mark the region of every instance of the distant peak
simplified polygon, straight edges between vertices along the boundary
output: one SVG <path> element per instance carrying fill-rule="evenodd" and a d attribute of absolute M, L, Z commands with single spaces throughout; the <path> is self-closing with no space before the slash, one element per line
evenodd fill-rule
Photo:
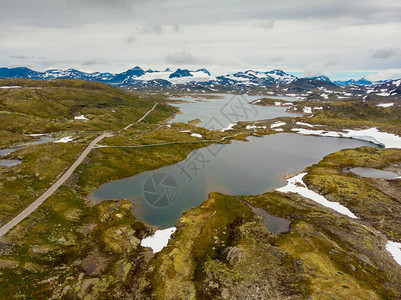
<path fill-rule="evenodd" d="M 307 77 L 305 78 L 310 79 L 321 81 L 331 82 L 331 80 L 329 79 L 330 78 L 324 75 L 319 75 L 321 76 Z"/>
<path fill-rule="evenodd" d="M 211 74 L 207 69 L 204 68 L 196 70 L 196 72 L 203 72 L 210 76 L 211 76 Z"/>
<path fill-rule="evenodd" d="M 174 73 L 170 74 L 169 78 L 176 78 L 185 77 L 189 77 L 193 76 L 189 70 L 183 69 L 178 68 Z"/>
<path fill-rule="evenodd" d="M 270 73 L 281 74 L 287 74 L 285 72 L 279 69 L 275 69 L 266 73 Z"/>

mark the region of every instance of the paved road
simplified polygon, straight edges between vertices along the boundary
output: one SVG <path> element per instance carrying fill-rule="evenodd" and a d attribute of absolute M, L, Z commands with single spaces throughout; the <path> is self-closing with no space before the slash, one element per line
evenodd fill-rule
<path fill-rule="evenodd" d="M 110 134 L 105 133 L 93 140 L 90 144 L 68 170 L 54 184 L 41 196 L 26 208 L 18 215 L 13 219 L 7 223 L 7 224 L 0 228 L 0 237 L 6 234 L 9 230 L 15 226 L 34 211 L 49 197 L 70 177 L 75 170 L 82 162 L 97 143 L 104 138 Z"/>
<path fill-rule="evenodd" d="M 222 138 L 218 140 L 210 140 L 204 139 L 196 141 L 191 141 L 173 142 L 169 142 L 153 144 L 137 145 L 96 145 L 95 148 L 133 148 L 154 147 L 167 145 L 182 144 L 190 144 L 203 143 L 210 142 L 212 143 L 221 142 L 227 139 L 228 138 L 233 138 L 240 134 L 238 134 L 238 133 L 232 136 L 227 136 Z"/>
<path fill-rule="evenodd" d="M 137 121 L 135 123 L 131 124 L 130 124 L 123 129 L 123 130 L 127 130 L 128 129 L 132 126 L 140 122 L 150 113 L 156 108 L 157 104 L 156 102 L 155 105 L 142 117 Z"/>
<path fill-rule="evenodd" d="M 91 142 L 90 144 L 68 170 L 41 196 L 26 208 L 18 215 L 2 227 L 0 229 L 0 238 L 3 236 L 11 229 L 28 216 L 34 211 L 47 199 L 69 178 L 78 166 L 79 166 L 89 153 L 96 145 L 100 141 L 104 138 L 110 135 L 109 133 L 104 133 Z M 128 129 L 129 127 L 142 121 L 150 112 L 154 110 L 157 105 L 157 102 L 151 110 L 150 110 L 141 118 L 135 123 L 128 125 L 124 130 Z"/>

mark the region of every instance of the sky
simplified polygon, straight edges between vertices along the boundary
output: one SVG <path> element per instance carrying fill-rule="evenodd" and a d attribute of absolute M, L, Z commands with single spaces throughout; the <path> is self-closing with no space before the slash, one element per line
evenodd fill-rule
<path fill-rule="evenodd" d="M 338 79 L 367 77 L 372 80 L 401 78 L 401 0 L 265 0 L 49 0 L 0 0 L 0 67 L 26 66 L 39 71 L 55 68 L 65 69 L 74 68 L 85 71 L 120 72 L 136 66 L 146 69 L 185 68 L 189 69 L 206 68 L 215 75 L 251 69 L 265 71 L 278 68 L 287 72 L 304 76 L 328 75 L 333 80 Z"/>

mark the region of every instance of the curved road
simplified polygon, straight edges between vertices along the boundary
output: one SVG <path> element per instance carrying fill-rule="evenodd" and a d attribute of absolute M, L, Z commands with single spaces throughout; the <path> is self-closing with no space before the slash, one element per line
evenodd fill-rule
<path fill-rule="evenodd" d="M 19 214 L 10 221 L 0 228 L 0 238 L 3 236 L 11 229 L 28 216 L 34 211 L 47 199 L 69 178 L 78 166 L 79 166 L 89 153 L 96 145 L 100 141 L 104 138 L 110 135 L 110 133 L 105 133 L 94 139 L 73 164 L 47 191 L 36 200 L 32 203 Z M 142 121 L 150 112 L 154 110 L 157 105 L 157 102 L 147 113 L 136 122 L 127 126 L 124 130 L 126 130 L 133 125 L 138 123 Z"/>

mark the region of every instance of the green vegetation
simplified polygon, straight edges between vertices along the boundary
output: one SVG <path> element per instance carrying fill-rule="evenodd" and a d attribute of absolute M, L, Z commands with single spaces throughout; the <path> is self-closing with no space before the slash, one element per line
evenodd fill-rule
<path fill-rule="evenodd" d="M 85 144 L 77 144 L 52 144 L 32 146 L 14 153 L 9 157 L 22 160 L 22 164 L 9 168 L 0 165 L 0 226 L 2 226 L 47 190 L 63 171 L 70 167 L 82 150 Z"/>
<path fill-rule="evenodd" d="M 308 293 L 307 287 L 303 285 L 303 278 L 297 275 L 293 261 L 286 252 L 274 245 L 275 236 L 267 232 L 265 227 L 255 220 L 253 214 L 248 206 L 233 197 L 213 193 L 201 206 L 186 213 L 182 216 L 177 225 L 178 229 L 169 245 L 151 261 L 150 271 L 146 276 L 146 285 L 144 291 L 150 298 L 161 299 L 243 299 L 251 295 L 256 298 L 262 297 L 275 298 L 304 298 Z"/>
<path fill-rule="evenodd" d="M 68 297 L 76 297 L 81 298 L 90 294 L 94 297 L 106 297 L 112 294 L 116 297 L 132 292 L 132 286 L 141 282 L 136 280 L 138 275 L 143 274 L 147 267 L 147 262 L 153 256 L 149 250 L 139 246 L 140 239 L 152 233 L 155 229 L 138 221 L 131 213 L 132 204 L 126 201 L 93 203 L 86 200 L 87 193 L 107 181 L 132 176 L 141 172 L 177 162 L 183 159 L 193 150 L 205 144 L 169 145 L 157 147 L 132 149 L 128 148 L 103 148 L 95 149 L 67 182 L 35 212 L 21 223 L 4 238 L 0 240 L 0 249 L 9 249 L 9 252 L 0 252 L 0 298 L 5 298 L 9 295 L 20 295 L 27 298 Z"/>
<path fill-rule="evenodd" d="M 401 106 L 396 106 L 389 108 L 377 107 L 375 102 L 365 102 L 358 100 L 350 100 L 346 101 L 325 103 L 305 103 L 305 106 L 320 106 L 324 109 L 320 111 L 314 111 L 314 116 L 305 120 L 309 123 L 327 125 L 336 129 L 351 128 L 366 128 L 377 127 L 378 129 L 396 134 L 401 135 Z"/>
<path fill-rule="evenodd" d="M 168 246 L 156 255 L 140 245 L 140 240 L 154 232 L 156 228 L 143 223 L 131 213 L 136 209 L 129 200 L 94 202 L 86 201 L 89 193 L 102 184 L 181 161 L 193 150 L 211 144 L 214 139 L 228 144 L 231 139 L 243 139 L 251 134 L 260 136 L 276 132 L 269 127 L 278 120 L 286 122 L 282 128 L 287 132 L 299 121 L 323 124 L 336 129 L 369 126 L 378 123 L 393 132 L 399 131 L 399 119 L 369 103 L 367 107 L 358 107 L 359 102 L 318 103 L 300 102 L 296 106 L 325 106 L 311 118 L 285 118 L 253 122 L 263 128 L 247 129 L 248 122 L 240 122 L 235 130 L 227 132 L 213 131 L 182 123 L 167 125 L 166 120 L 176 110 L 164 104 L 166 100 L 157 96 L 133 95 L 103 84 L 60 80 L 43 81 L 11 80 L 9 85 L 21 85 L 25 88 L 0 92 L 0 135 L 5 137 L 0 147 L 28 141 L 27 133 L 51 132 L 58 136 L 74 135 L 74 142 L 66 144 L 46 144 L 28 147 L 12 154 L 8 158 L 21 159 L 23 164 L 10 168 L 0 167 L 0 222 L 4 223 L 43 192 L 75 159 L 94 137 L 106 130 L 113 130 L 114 136 L 103 140 L 104 147 L 94 149 L 65 184 L 33 213 L 0 240 L 0 299 L 20 298 L 33 299 L 239 299 L 253 298 L 298 299 L 401 299 L 401 269 L 385 249 L 387 238 L 401 242 L 400 180 L 362 178 L 346 171 L 350 167 L 372 167 L 400 172 L 401 150 L 364 147 L 341 151 L 327 156 L 320 162 L 309 168 L 305 181 L 308 186 L 333 201 L 339 201 L 361 218 L 349 219 L 296 194 L 284 194 L 274 191 L 254 196 L 232 196 L 212 193 L 203 204 L 184 213 Z M 279 235 L 269 232 L 247 204 L 263 209 L 269 214 L 291 220 L 290 231 Z M 120 130 L 138 119 L 156 103 L 160 103 L 148 117 L 126 130 Z M 74 121 L 74 116 L 82 114 L 89 118 L 88 122 Z M 202 138 L 192 137 L 191 133 L 201 134 Z M 374 121 L 364 121 L 368 117 Z"/>
<path fill-rule="evenodd" d="M 54 137 L 73 136 L 74 142 L 67 144 L 58 144 L 48 143 L 43 145 L 31 146 L 8 155 L 7 159 L 19 159 L 24 163 L 10 168 L 0 166 L 0 225 L 3 225 L 44 192 L 76 159 L 84 148 L 101 132 L 107 130 L 119 130 L 131 123 L 135 122 L 154 106 L 155 101 L 161 102 L 160 98 L 156 97 L 150 98 L 131 94 L 105 84 L 75 80 L 38 80 L 14 79 L 12 80 L 1 80 L 0 85 L 7 85 L 19 86 L 23 88 L 0 90 L 0 132 L 1 140 L 0 147 L 9 148 L 22 144 L 33 139 L 27 133 L 51 133 Z M 142 129 L 150 127 L 154 124 L 169 117 L 176 110 L 160 102 L 155 110 L 143 120 Z M 85 115 L 90 121 L 73 120 L 76 115 Z"/>
<path fill-rule="evenodd" d="M 333 201 L 338 201 L 342 204 L 347 207 L 361 219 L 370 223 L 376 229 L 386 234 L 389 239 L 397 241 L 401 241 L 401 188 L 400 180 L 388 180 L 377 178 L 364 178 L 356 175 L 350 172 L 345 172 L 346 168 L 355 167 L 369 167 L 381 169 L 389 169 L 400 172 L 401 170 L 401 150 L 397 149 L 380 149 L 368 147 L 360 147 L 362 148 L 344 150 L 327 156 L 322 161 L 308 169 L 308 174 L 305 178 L 305 183 L 320 194 Z"/>
<path fill-rule="evenodd" d="M 401 272 L 392 258 L 383 248 L 385 237 L 366 224 L 336 215 L 329 210 L 299 196 L 271 192 L 258 196 L 246 197 L 242 196 L 241 199 L 272 214 L 290 219 L 292 223 L 290 232 L 277 235 L 270 233 L 258 221 L 247 206 L 236 197 L 213 194 L 199 207 L 191 210 L 183 215 L 177 225 L 177 231 L 166 248 L 152 260 L 146 277 L 143 294 L 156 299 L 241 299 L 251 296 L 255 298 L 324 299 L 381 299 L 396 298 L 400 296 Z"/>
<path fill-rule="evenodd" d="M 131 203 L 126 201 L 93 203 L 85 201 L 85 194 L 103 182 L 129 176 L 183 159 L 197 144 L 131 149 L 107 148 L 96 149 L 68 182 L 33 214 L 1 241 L 0 268 L 1 298 L 11 294 L 29 298 L 58 297 L 81 298 L 90 295 L 94 298 L 135 298 L 166 299 L 205 298 L 224 299 L 243 298 L 247 296 L 298 299 L 352 298 L 369 299 L 399 298 L 401 271 L 384 247 L 386 236 L 375 229 L 375 224 L 347 218 L 297 195 L 270 192 L 259 196 L 239 197 L 214 194 L 200 206 L 185 213 L 176 224 L 178 228 L 167 247 L 156 255 L 139 245 L 139 240 L 153 232 L 155 228 L 144 225 L 131 214 Z M 344 150 L 329 156 L 309 170 L 310 175 L 305 180 L 310 186 L 316 172 L 322 172 L 323 165 L 327 173 L 341 172 L 341 166 L 353 166 L 394 167 L 395 162 L 400 160 L 400 151 L 363 147 L 356 150 Z M 263 209 L 270 214 L 292 220 L 290 232 L 277 235 L 268 232 L 244 202 Z M 366 216 L 384 205 L 366 207 Z M 359 185 L 370 184 L 370 179 L 360 178 Z"/>
<path fill-rule="evenodd" d="M 77 80 L 40 80 L 15 79 L 11 80 L 0 80 L 0 85 L 10 85 L 19 86 L 23 88 L 0 90 L 0 131 L 1 137 L 9 137 L 7 143 L 2 139 L 2 146 L 22 139 L 16 134 L 39 133 L 52 133 L 62 131 L 91 131 L 118 130 L 137 120 L 152 107 L 155 101 L 160 101 L 159 97 L 138 96 L 104 84 Z M 177 109 L 160 103 L 150 117 L 145 119 L 144 123 L 155 123 L 170 116 Z M 74 116 L 83 115 L 91 121 L 74 120 Z"/>

